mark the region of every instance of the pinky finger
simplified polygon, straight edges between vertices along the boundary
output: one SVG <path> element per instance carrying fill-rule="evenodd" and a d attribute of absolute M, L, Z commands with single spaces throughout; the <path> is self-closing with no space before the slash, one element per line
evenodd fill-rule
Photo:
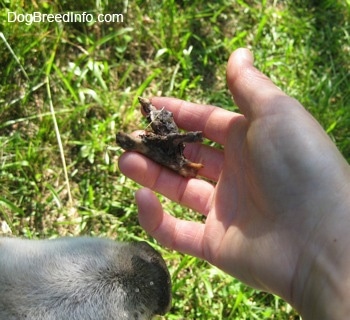
<path fill-rule="evenodd" d="M 158 199 L 150 189 L 144 188 L 136 191 L 136 201 L 138 205 L 139 222 L 142 227 L 153 237 L 163 245 L 169 248 L 204 259 L 202 241 L 203 243 L 204 224 L 191 221 L 185 221 L 174 217 L 163 211 L 163 209 Z"/>

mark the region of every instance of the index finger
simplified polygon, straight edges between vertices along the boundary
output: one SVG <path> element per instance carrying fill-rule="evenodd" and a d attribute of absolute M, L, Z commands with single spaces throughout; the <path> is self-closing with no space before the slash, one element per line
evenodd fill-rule
<path fill-rule="evenodd" d="M 151 100 L 152 104 L 158 109 L 164 107 L 173 113 L 174 119 L 177 125 L 182 128 L 189 131 L 202 131 L 205 137 L 220 144 L 224 144 L 228 133 L 228 130 L 232 124 L 238 117 L 242 117 L 243 115 L 229 111 L 210 105 L 197 104 L 174 98 L 160 97 L 153 97 Z"/>

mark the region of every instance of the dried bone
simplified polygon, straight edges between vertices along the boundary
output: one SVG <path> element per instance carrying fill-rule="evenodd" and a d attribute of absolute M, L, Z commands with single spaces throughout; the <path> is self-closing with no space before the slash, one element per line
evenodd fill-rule
<path fill-rule="evenodd" d="M 152 105 L 150 100 L 139 97 L 139 101 L 148 121 L 152 131 L 145 131 L 145 133 L 135 137 L 127 133 L 119 132 L 116 137 L 117 144 L 127 151 L 135 151 L 140 153 L 160 164 L 177 172 L 182 176 L 190 178 L 196 176 L 199 169 L 204 166 L 200 163 L 194 163 L 185 158 L 183 152 L 185 147 L 185 143 L 193 143 L 202 141 L 202 131 L 181 133 L 173 119 L 173 114 L 164 108 L 158 110 Z"/>

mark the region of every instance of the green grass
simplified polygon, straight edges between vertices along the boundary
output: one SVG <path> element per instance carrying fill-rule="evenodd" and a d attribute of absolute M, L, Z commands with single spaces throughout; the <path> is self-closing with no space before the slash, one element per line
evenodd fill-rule
<path fill-rule="evenodd" d="M 6 222 L 14 235 L 31 238 L 53 238 L 66 235 L 82 235 L 105 236 L 121 240 L 146 239 L 162 252 L 169 265 L 173 281 L 173 307 L 165 319 L 298 319 L 297 313 L 279 298 L 249 288 L 203 261 L 162 248 L 142 230 L 138 223 L 133 195 L 138 186 L 120 173 L 116 161 L 122 152 L 115 144 L 115 134 L 120 129 L 129 132 L 138 127 L 141 121 L 136 96 L 168 95 L 192 101 L 217 105 L 230 110 L 236 110 L 225 84 L 225 66 L 230 53 L 238 47 L 249 47 L 254 53 L 257 67 L 268 75 L 286 92 L 301 101 L 322 124 L 347 159 L 350 160 L 350 75 L 350 1 L 214 1 L 139 1 L 36 1 L 0 0 L 0 30 L 3 34 L 0 51 L 0 221 Z M 124 13 L 123 23 L 31 23 L 9 23 L 6 18 L 9 11 L 19 13 L 61 13 L 75 11 L 93 13 Z M 163 199 L 166 209 L 185 219 L 193 219 L 194 214 Z M 61 145 L 64 153 L 66 168 L 62 163 Z"/>

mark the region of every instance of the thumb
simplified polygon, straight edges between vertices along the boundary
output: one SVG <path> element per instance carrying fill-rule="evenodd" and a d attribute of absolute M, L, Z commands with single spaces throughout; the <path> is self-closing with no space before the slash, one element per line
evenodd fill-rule
<path fill-rule="evenodd" d="M 247 49 L 240 48 L 232 53 L 229 59 L 227 67 L 227 83 L 235 101 L 243 114 L 250 120 L 263 115 L 267 112 L 271 112 L 271 108 L 276 108 L 281 103 L 276 103 L 279 98 L 283 100 L 287 97 L 270 79 L 253 66 L 254 59 L 252 53 Z"/>

